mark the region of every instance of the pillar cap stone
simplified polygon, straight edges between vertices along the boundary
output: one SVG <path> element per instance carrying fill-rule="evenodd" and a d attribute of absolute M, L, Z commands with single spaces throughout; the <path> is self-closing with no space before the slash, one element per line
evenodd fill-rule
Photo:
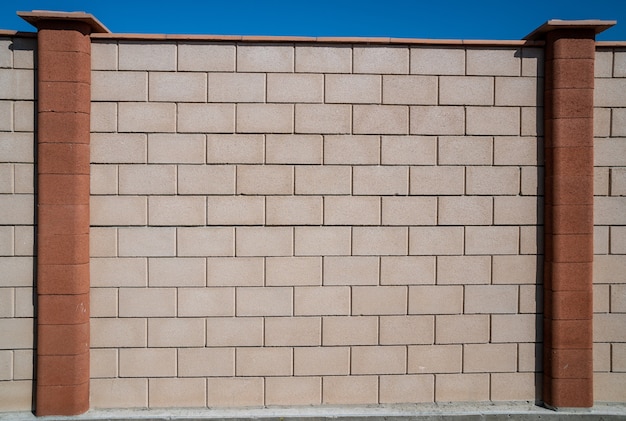
<path fill-rule="evenodd" d="M 65 12 L 38 10 L 34 10 L 29 12 L 23 11 L 18 11 L 16 14 L 29 23 L 38 28 L 39 22 L 46 21 L 71 21 L 87 23 L 91 28 L 93 33 L 110 33 L 111 31 L 92 15 L 84 12 Z"/>
<path fill-rule="evenodd" d="M 560 29 L 594 29 L 596 34 L 598 34 L 610 28 L 618 22 L 614 20 L 567 20 L 553 19 L 546 22 L 542 25 L 523 38 L 525 40 L 539 40 L 544 39 L 547 32 Z"/>

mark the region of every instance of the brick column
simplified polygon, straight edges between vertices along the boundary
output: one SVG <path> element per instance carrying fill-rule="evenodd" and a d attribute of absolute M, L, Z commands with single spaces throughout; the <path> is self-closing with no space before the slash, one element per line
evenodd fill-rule
<path fill-rule="evenodd" d="M 37 117 L 37 315 L 36 415 L 76 415 L 89 410 L 89 233 L 90 95 L 91 51 L 90 32 L 107 30 L 91 16 L 83 13 L 20 12 L 19 15 L 38 28 Z"/>
<path fill-rule="evenodd" d="M 543 330 L 543 402 L 550 407 L 593 407 L 593 358 L 592 351 L 593 331 L 592 326 L 593 310 L 592 306 L 593 218 L 593 114 L 595 35 L 615 23 L 605 21 L 549 21 L 526 38 L 545 39 L 544 121 L 545 125 L 544 309 Z"/>

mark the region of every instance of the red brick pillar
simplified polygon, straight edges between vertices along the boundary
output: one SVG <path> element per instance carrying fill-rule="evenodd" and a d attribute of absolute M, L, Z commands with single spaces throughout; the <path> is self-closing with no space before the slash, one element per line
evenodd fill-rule
<path fill-rule="evenodd" d="M 52 415 L 76 415 L 89 410 L 89 232 L 90 96 L 91 50 L 90 33 L 95 30 L 102 32 L 102 26 L 89 15 L 82 13 L 28 12 L 18 14 L 38 28 L 37 104 L 37 313 L 36 412 L 37 416 Z"/>
<path fill-rule="evenodd" d="M 545 208 L 544 245 L 543 400 L 550 407 L 593 407 L 593 376 L 592 333 L 593 303 L 592 296 L 593 230 L 593 115 L 595 34 L 611 26 L 611 22 L 591 21 L 549 21 L 528 37 L 545 39 L 544 121 L 545 125 Z"/>

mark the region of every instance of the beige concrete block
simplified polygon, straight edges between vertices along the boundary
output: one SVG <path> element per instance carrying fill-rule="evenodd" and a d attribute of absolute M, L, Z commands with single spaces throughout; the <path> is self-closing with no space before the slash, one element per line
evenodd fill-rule
<path fill-rule="evenodd" d="M 236 298 L 236 316 L 289 316 L 293 314 L 293 293 L 292 288 L 286 287 L 248 287 L 237 289 Z"/>
<path fill-rule="evenodd" d="M 372 316 L 345 317 L 340 316 L 323 317 L 322 338 L 322 343 L 324 346 L 345 345 L 376 345 L 378 342 L 378 317 Z"/>
<path fill-rule="evenodd" d="M 322 197 L 279 196 L 271 196 L 266 198 L 266 225 L 322 225 Z"/>
<path fill-rule="evenodd" d="M 543 199 L 535 197 L 505 196 L 494 197 L 494 224 L 499 225 L 534 225 L 543 223 Z"/>
<path fill-rule="evenodd" d="M 118 167 L 115 165 L 100 165 L 92 164 L 90 170 L 90 192 L 92 195 L 103 194 L 109 194 L 116 195 L 118 192 Z"/>
<path fill-rule="evenodd" d="M 33 257 L 2 257 L 0 260 L 0 271 L 3 275 L 3 287 L 20 286 L 33 286 Z"/>
<path fill-rule="evenodd" d="M 19 318 L 24 318 L 26 317 L 31 318 L 35 317 L 35 295 L 33 292 L 33 288 L 15 288 L 15 316 Z"/>
<path fill-rule="evenodd" d="M 543 290 L 541 286 L 538 287 L 534 285 L 519 285 L 519 313 L 536 313 L 543 308 Z"/>
<path fill-rule="evenodd" d="M 452 344 L 485 343 L 489 341 L 490 332 L 489 319 L 489 315 L 438 315 L 435 322 L 436 344 Z"/>
<path fill-rule="evenodd" d="M 543 107 L 521 107 L 521 136 L 540 136 L 544 135 L 544 121 L 542 117 L 544 112 L 543 111 Z"/>
<path fill-rule="evenodd" d="M 236 131 L 242 133 L 293 133 L 293 106 L 289 104 L 237 104 Z"/>
<path fill-rule="evenodd" d="M 409 227 L 409 255 L 423 255 L 427 256 L 438 255 L 459 255 L 463 253 L 463 246 L 464 242 L 463 227 Z"/>
<path fill-rule="evenodd" d="M 424 76 L 405 76 L 385 75 L 383 78 L 383 104 L 429 105 L 433 105 L 437 104 L 438 96 L 438 82 L 436 77 Z"/>
<path fill-rule="evenodd" d="M 599 255 L 594 257 L 593 274 L 594 283 L 626 283 L 626 260 L 622 257 L 618 255 L 609 255 L 603 256 Z"/>
<path fill-rule="evenodd" d="M 610 297 L 611 299 L 610 290 L 611 286 L 607 285 L 600 284 L 592 285 L 593 289 L 593 298 L 592 296 L 593 304 L 593 309 L 594 313 L 608 313 L 610 310 Z"/>
<path fill-rule="evenodd" d="M 293 229 L 290 227 L 244 227 L 236 229 L 236 256 L 289 256 L 293 255 Z"/>
<path fill-rule="evenodd" d="M 206 281 L 205 268 L 205 259 L 201 258 L 186 258 L 178 257 L 176 258 L 154 258 L 148 259 L 149 276 L 148 281 L 150 287 L 194 287 L 205 286 Z"/>
<path fill-rule="evenodd" d="M 603 402 L 620 402 L 624 401 L 626 386 L 626 373 L 596 373 L 594 376 L 594 396 L 595 400 Z"/>
<path fill-rule="evenodd" d="M 236 376 L 288 376 L 292 374 L 292 350 L 289 348 L 280 348 L 240 348 L 236 350 Z"/>
<path fill-rule="evenodd" d="M 395 74 L 408 74 L 409 70 L 409 49 L 402 47 L 391 47 L 371 46 L 355 47 L 353 49 L 353 69 L 354 73 L 372 73 Z"/>
<path fill-rule="evenodd" d="M 118 240 L 119 238 L 118 250 L 119 256 L 124 257 L 149 256 L 174 256 L 176 253 L 176 229 L 173 227 L 169 228 L 143 227 L 137 227 L 135 228 L 120 228 L 118 232 Z"/>
<path fill-rule="evenodd" d="M 31 194 L 25 194 L 23 195 L 4 195 L 0 196 L 0 224 L 8 224 L 12 225 L 25 224 L 33 224 L 34 220 L 34 196 Z"/>
<path fill-rule="evenodd" d="M 521 372 L 532 372 L 541 371 L 541 354 L 542 356 L 541 344 L 529 343 L 518 343 L 518 370 Z"/>
<path fill-rule="evenodd" d="M 441 165 L 490 165 L 492 162 L 493 151 L 492 150 L 492 137 L 481 137 L 473 136 L 471 137 L 439 137 L 439 154 L 438 163 Z"/>
<path fill-rule="evenodd" d="M 529 77 L 538 76 L 544 76 L 544 64 L 545 60 L 544 55 L 544 48 L 523 48 L 521 52 L 522 62 L 522 76 L 531 76 Z"/>
<path fill-rule="evenodd" d="M 493 256 L 493 268 L 492 283 L 497 284 L 535 284 L 542 275 L 542 263 L 540 258 L 536 256 L 531 255 L 527 256 Z"/>
<path fill-rule="evenodd" d="M 351 255 L 351 231 L 350 227 L 294 227 L 294 250 L 296 256 L 317 256 L 340 255 Z"/>
<path fill-rule="evenodd" d="M 13 129 L 17 132 L 34 132 L 35 106 L 34 101 L 19 101 L 17 102 L 13 102 L 13 120 Z M 95 117 L 98 115 L 91 114 Z"/>
<path fill-rule="evenodd" d="M 358 195 L 406 195 L 408 192 L 409 176 L 407 167 L 397 166 L 359 166 L 353 168 L 353 194 Z"/>
<path fill-rule="evenodd" d="M 108 164 L 121 163 L 143 163 L 147 162 L 147 136 L 144 134 L 119 134 L 113 133 L 109 134 L 99 133 L 91 133 L 91 163 L 104 163 Z"/>
<path fill-rule="evenodd" d="M 482 314 L 493 313 L 517 313 L 518 309 L 518 287 L 514 285 L 469 285 L 465 287 L 465 298 L 464 313 L 467 314 L 477 313 Z"/>
<path fill-rule="evenodd" d="M 410 106 L 410 134 L 425 135 L 461 135 L 465 134 L 465 112 L 464 107 L 454 106 Z"/>
<path fill-rule="evenodd" d="M 614 313 L 608 314 L 594 314 L 593 322 L 594 326 L 593 338 L 594 342 L 623 342 L 626 337 L 626 314 Z"/>
<path fill-rule="evenodd" d="M 14 119 L 13 112 L 13 103 L 9 101 L 0 101 L 0 130 L 10 132 L 8 131 L 13 131 L 13 123 Z"/>
<path fill-rule="evenodd" d="M 177 315 L 180 317 L 202 317 L 225 316 L 235 316 L 235 288 L 179 288 L 177 295 L 178 310 Z"/>
<path fill-rule="evenodd" d="M 521 182 L 521 194 L 524 195 L 536 196 L 540 196 L 544 194 L 544 185 L 543 181 L 545 172 L 543 167 L 522 167 Z"/>
<path fill-rule="evenodd" d="M 176 129 L 176 104 L 172 103 L 153 103 L 126 102 L 118 104 L 118 132 L 174 132 Z"/>
<path fill-rule="evenodd" d="M 92 70 L 117 70 L 118 53 L 117 42 L 106 41 L 102 40 L 97 41 L 93 40 L 91 44 L 91 66 Z"/>
<path fill-rule="evenodd" d="M 626 88 L 626 80 L 623 78 L 597 78 L 594 83 L 594 106 L 599 107 L 623 107 L 626 105 L 626 101 L 621 94 Z"/>
<path fill-rule="evenodd" d="M 626 227 L 620 226 L 614 226 L 610 228 L 610 248 L 612 254 L 626 254 Z"/>
<path fill-rule="evenodd" d="M 385 165 L 433 165 L 437 163 L 437 141 L 436 137 L 424 136 L 382 136 L 381 145 L 381 163 Z"/>
<path fill-rule="evenodd" d="M 324 141 L 324 164 L 350 164 L 354 165 L 367 164 L 371 164 L 375 165 L 379 163 L 380 151 L 380 136 L 325 136 Z"/>
<path fill-rule="evenodd" d="M 177 131 L 184 133 L 231 133 L 235 131 L 235 104 L 210 104 L 188 103 L 179 103 L 177 110 Z"/>
<path fill-rule="evenodd" d="M 520 135 L 520 109 L 516 107 L 466 107 L 466 133 L 470 135 Z"/>
<path fill-rule="evenodd" d="M 266 144 L 265 149 L 266 157 L 266 163 L 271 164 L 322 164 L 322 137 L 315 135 L 272 135 L 268 134 L 266 137 Z"/>
<path fill-rule="evenodd" d="M 322 398 L 323 404 L 338 405 L 351 405 L 358 404 L 365 405 L 378 403 L 378 376 L 329 376 L 323 378 L 323 391 Z"/>
<path fill-rule="evenodd" d="M 465 193 L 465 171 L 463 167 L 457 166 L 418 166 L 410 168 L 410 195 L 457 195 Z"/>
<path fill-rule="evenodd" d="M 5 39 L 0 40 L 0 67 L 7 68 L 13 68 L 13 58 L 12 49 L 14 48 L 11 44 L 11 38 L 2 37 Z"/>
<path fill-rule="evenodd" d="M 217 378 L 208 380 L 208 388 L 207 405 L 210 407 L 223 407 L 227 408 L 238 407 L 261 406 L 264 404 L 264 383 L 263 378 L 254 377 L 248 378 Z"/>
<path fill-rule="evenodd" d="M 404 227 L 353 227 L 353 244 L 352 249 L 353 255 L 407 255 L 408 249 L 408 228 Z"/>
<path fill-rule="evenodd" d="M 13 68 L 25 68 L 32 69 L 34 68 L 36 45 L 36 40 L 32 38 L 23 38 L 17 37 L 12 39 L 13 45 Z"/>
<path fill-rule="evenodd" d="M 260 196 L 213 196 L 208 198 L 207 217 L 207 225 L 262 225 L 265 218 L 265 199 Z"/>
<path fill-rule="evenodd" d="M 263 135 L 207 135 L 207 163 L 212 164 L 259 164 L 263 162 Z"/>
<path fill-rule="evenodd" d="M 0 193 L 6 193 L 10 194 L 14 193 L 14 164 L 0 164 Z"/>
<path fill-rule="evenodd" d="M 357 134 L 409 134 L 409 110 L 407 106 L 393 105 L 355 105 L 353 108 L 353 132 Z"/>
<path fill-rule="evenodd" d="M 326 73 L 352 73 L 352 48 L 344 45 L 317 45 L 313 46 L 297 45 L 295 48 L 295 72 Z"/>
<path fill-rule="evenodd" d="M 438 198 L 438 221 L 439 225 L 488 225 L 492 223 L 493 219 L 492 210 L 493 206 L 491 197 L 477 196 L 446 196 Z"/>
<path fill-rule="evenodd" d="M 333 195 L 350 194 L 352 183 L 352 168 L 348 166 L 295 166 L 295 193 L 313 195 L 318 194 L 328 194 Z"/>
<path fill-rule="evenodd" d="M 616 313 L 626 313 L 626 285 L 611 285 L 611 312 Z"/>
<path fill-rule="evenodd" d="M 33 194 L 35 191 L 35 178 L 34 174 L 35 170 L 34 166 L 31 164 L 15 164 L 14 167 L 14 193 L 21 194 Z M 616 192 L 622 187 L 616 187 L 613 192 Z"/>
<path fill-rule="evenodd" d="M 306 377 L 302 378 L 288 377 L 272 377 L 266 379 L 266 394 L 265 401 L 266 405 L 317 405 L 321 404 L 321 379 L 318 377 Z"/>
<path fill-rule="evenodd" d="M 92 408 L 144 408 L 148 407 L 148 379 L 131 378 L 121 379 L 116 377 L 111 379 L 92 379 L 90 385 L 90 403 Z"/>
<path fill-rule="evenodd" d="M 364 374 L 404 374 L 406 370 L 407 351 L 405 346 L 358 346 L 352 347 L 351 362 L 351 374 L 361 375 Z"/>
<path fill-rule="evenodd" d="M 119 55 L 119 70 L 176 70 L 176 45 L 172 43 L 149 42 L 144 41 L 140 42 L 120 42 L 118 47 Z"/>
<path fill-rule="evenodd" d="M 176 349 L 170 348 L 124 348 L 119 350 L 119 373 L 120 377 L 175 377 L 177 372 Z"/>
<path fill-rule="evenodd" d="M 626 111 L 623 109 L 611 109 L 612 117 L 609 109 L 597 108 L 594 111 L 594 127 L 599 126 L 602 128 L 599 134 L 594 129 L 594 136 L 609 136 L 609 129 L 613 136 L 626 136 Z M 596 123 L 598 119 L 596 116 L 597 112 L 601 112 L 602 116 L 602 120 L 600 122 Z M 16 104 L 16 115 L 17 113 L 17 103 Z M 17 120 L 16 125 L 17 127 Z"/>
<path fill-rule="evenodd" d="M 340 196 L 330 196 L 324 198 L 324 225 L 378 225 L 380 222 L 380 199 L 376 197 Z"/>
<path fill-rule="evenodd" d="M 616 113 L 616 110 L 613 110 L 613 121 L 612 118 L 612 110 L 609 108 L 593 108 L 594 118 L 594 125 L 593 129 L 594 137 L 609 137 L 611 134 L 612 124 L 618 123 L 619 119 L 619 113 Z M 618 121 L 615 121 L 616 117 Z"/>
<path fill-rule="evenodd" d="M 594 197 L 594 224 L 599 225 L 626 225 L 626 197 Z"/>
<path fill-rule="evenodd" d="M 273 317 L 265 319 L 265 346 L 317 346 L 321 345 L 321 318 L 317 317 Z"/>
<path fill-rule="evenodd" d="M 235 194 L 235 173 L 236 167 L 231 165 L 181 165 L 177 167 L 178 173 L 177 172 L 178 194 L 223 195 L 230 195 Z M 211 200 L 209 203 L 209 213 L 211 209 Z"/>
<path fill-rule="evenodd" d="M 176 167 L 172 165 L 121 165 L 119 168 L 119 194 L 135 194 L 139 195 L 162 194 L 176 194 Z M 152 146 L 152 141 L 149 145 Z"/>
<path fill-rule="evenodd" d="M 495 106 L 522 106 L 535 107 L 543 103 L 543 80 L 532 77 L 495 77 Z"/>
<path fill-rule="evenodd" d="M 594 139 L 594 166 L 626 166 L 626 145 L 623 139 L 615 138 L 608 139 Z"/>
<path fill-rule="evenodd" d="M 439 105 L 494 105 L 494 81 L 492 77 L 451 76 L 443 76 L 439 78 Z"/>
<path fill-rule="evenodd" d="M 145 225 L 147 222 L 147 198 L 140 196 L 92 196 L 90 202 L 90 218 L 91 224 L 95 226 L 101 225 Z"/>
<path fill-rule="evenodd" d="M 507 315 L 492 315 L 491 328 L 491 342 L 495 343 L 504 342 L 536 342 L 537 338 L 541 333 L 539 329 L 541 322 L 535 314 L 529 314 Z"/>
<path fill-rule="evenodd" d="M 117 287 L 121 286 L 138 287 L 142 287 L 147 286 L 147 263 L 146 259 L 140 258 L 92 258 L 90 260 L 90 277 L 92 287 Z"/>
<path fill-rule="evenodd" d="M 475 255 L 486 254 L 495 255 L 518 254 L 519 232 L 518 227 L 510 226 L 494 226 L 492 227 L 466 227 L 465 234 L 465 253 L 469 255 Z"/>
<path fill-rule="evenodd" d="M 493 145 L 494 165 L 523 165 L 534 166 L 543 161 L 543 142 L 539 139 L 532 137 L 495 137 Z"/>
<path fill-rule="evenodd" d="M 611 196 L 626 196 L 626 168 L 611 168 L 611 179 L 610 183 L 611 189 Z"/>
<path fill-rule="evenodd" d="M 626 372 L 626 344 L 612 344 L 612 366 L 615 371 L 622 372 Z"/>
<path fill-rule="evenodd" d="M 235 70 L 235 57 L 236 49 L 235 45 L 195 43 L 179 43 L 177 52 L 178 66 L 178 71 L 205 71 L 222 72 Z"/>
<path fill-rule="evenodd" d="M 209 91 L 208 98 L 209 102 L 263 102 L 265 99 L 265 75 L 261 73 L 210 73 L 208 81 L 209 85 Z"/>
<path fill-rule="evenodd" d="M 263 346 L 263 318 L 212 318 L 207 318 L 207 347 L 249 346 Z"/>
<path fill-rule="evenodd" d="M 23 412 L 30 411 L 32 407 L 33 393 L 33 382 L 29 380 L 27 381 L 8 381 L 0 383 L 0 407 L 5 411 L 21 411 Z"/>
<path fill-rule="evenodd" d="M 390 403 L 409 403 L 434 402 L 434 376 L 428 375 L 385 375 L 379 377 L 379 399 L 381 404 Z"/>
<path fill-rule="evenodd" d="M 295 109 L 295 133 L 310 133 L 315 134 L 322 133 L 350 133 L 352 125 L 352 108 L 350 105 L 338 104 L 296 104 Z"/>
<path fill-rule="evenodd" d="M 408 314 L 457 314 L 463 312 L 463 286 L 454 286 L 427 285 L 423 286 L 409 286 Z"/>
<path fill-rule="evenodd" d="M 118 317 L 118 288 L 90 288 L 90 317 Z"/>
<path fill-rule="evenodd" d="M 174 135 L 166 134 L 151 134 L 148 138 L 148 163 L 174 163 L 201 164 L 205 162 L 205 139 L 204 135 L 198 134 L 178 134 Z"/>
<path fill-rule="evenodd" d="M 148 72 L 110 71 L 93 71 L 91 74 L 91 91 L 92 101 L 112 101 L 116 102 L 129 101 L 148 101 Z"/>
<path fill-rule="evenodd" d="M 92 379 L 101 378 L 111 378 L 118 377 L 118 349 L 90 349 L 90 376 Z"/>
<path fill-rule="evenodd" d="M 461 75 L 465 74 L 465 50 L 460 48 L 434 48 L 420 47 L 410 49 L 411 68 L 409 73 L 413 74 L 442 75 Z"/>
<path fill-rule="evenodd" d="M 200 347 L 205 345 L 205 320 L 200 318 L 153 318 L 148 320 L 148 347 Z"/>
<path fill-rule="evenodd" d="M 613 68 L 613 77 L 622 77 L 626 76 L 626 54 L 622 51 L 615 51 L 613 59 L 614 63 Z"/>
<path fill-rule="evenodd" d="M 331 75 L 325 76 L 325 102 L 330 103 L 356 103 L 375 104 L 381 102 L 382 79 L 380 75 Z"/>
<path fill-rule="evenodd" d="M 407 296 L 408 292 L 406 286 L 365 286 L 361 287 L 352 287 L 352 315 L 402 315 L 407 314 Z"/>
<path fill-rule="evenodd" d="M 297 287 L 294 291 L 294 314 L 300 316 L 305 316 L 320 315 L 324 316 L 331 315 L 349 315 L 351 303 L 351 292 L 349 287 L 343 287 L 326 286 L 322 287 Z"/>
<path fill-rule="evenodd" d="M 540 395 L 540 389 L 539 385 L 542 377 L 534 373 L 493 373 L 491 376 L 491 400 L 496 401 L 530 401 L 538 399 Z"/>
<path fill-rule="evenodd" d="M 0 158 L 0 162 L 14 163 L 19 162 L 30 163 L 34 163 L 34 148 L 35 142 L 33 133 L 0 133 L 0 150 L 4 151 Z"/>
<path fill-rule="evenodd" d="M 490 381 L 489 374 L 440 374 L 436 376 L 435 389 L 435 395 L 437 400 L 450 402 L 459 401 L 485 401 L 489 399 L 490 387 Z"/>
<path fill-rule="evenodd" d="M 437 221 L 437 199 L 433 197 L 382 197 L 382 221 L 383 225 L 436 225 Z"/>
<path fill-rule="evenodd" d="M 187 407 L 205 407 L 207 394 L 206 389 L 206 380 L 199 378 L 157 378 L 153 379 L 149 379 L 149 407 L 154 408 Z"/>
<path fill-rule="evenodd" d="M 0 86 L 3 86 L 3 91 L 0 96 L 2 99 L 23 100 L 34 100 L 34 70 L 0 69 Z"/>
<path fill-rule="evenodd" d="M 10 226 L 4 226 L 0 228 L 0 256 L 14 256 L 14 227 Z"/>
<path fill-rule="evenodd" d="M 462 369 L 462 345 L 422 345 L 418 346 L 408 346 L 408 362 L 407 373 L 460 373 Z"/>
<path fill-rule="evenodd" d="M 147 347 L 147 328 L 146 319 L 136 318 L 127 318 L 123 319 L 113 318 L 93 318 L 90 322 L 90 336 L 91 334 L 90 344 L 92 348 L 140 347 Z"/>
<path fill-rule="evenodd" d="M 348 375 L 350 372 L 350 347 L 306 347 L 304 348 L 294 348 L 294 376 L 323 375 Z"/>
<path fill-rule="evenodd" d="M 475 49 L 468 49 L 466 53 L 467 58 L 466 71 L 467 75 L 484 75 L 507 76 L 519 76 L 521 69 L 521 55 L 519 49 L 509 48 L 497 48 L 485 49 L 477 48 Z"/>
<path fill-rule="evenodd" d="M 519 168 L 513 167 L 468 167 L 466 173 L 467 194 L 490 195 L 517 195 L 520 191 L 520 173 Z"/>
<path fill-rule="evenodd" d="M 435 284 L 435 258 L 430 256 L 381 256 L 380 281 L 380 285 L 400 285 L 423 284 Z"/>
<path fill-rule="evenodd" d="M 0 288 L 0 305 L 1 303 L 0 312 L 0 317 L 7 318 L 13 317 L 14 313 L 14 288 Z M 7 378 L 11 380 L 11 377 Z"/>
<path fill-rule="evenodd" d="M 117 103 L 101 102 L 91 102 L 91 121 L 90 126 L 91 132 L 115 132 L 117 129 Z"/>
<path fill-rule="evenodd" d="M 324 76 L 315 74 L 267 74 L 267 102 L 304 103 L 320 103 L 324 101 Z"/>
<path fill-rule="evenodd" d="M 264 283 L 264 263 L 262 258 L 248 258 L 239 257 L 235 258 L 209 258 L 207 264 L 207 286 L 262 286 Z"/>
<path fill-rule="evenodd" d="M 434 316 L 382 316 L 380 319 L 380 345 L 431 344 L 434 342 Z"/>
<path fill-rule="evenodd" d="M 153 226 L 199 225 L 204 225 L 206 222 L 206 201 L 204 197 L 194 196 L 152 196 L 148 198 L 148 223 Z"/>
<path fill-rule="evenodd" d="M 293 194 L 294 189 L 293 168 L 290 166 L 274 165 L 266 165 L 262 166 L 241 166 L 237 168 L 237 194 L 269 195 L 276 194 Z"/>
<path fill-rule="evenodd" d="M 177 359 L 178 375 L 181 377 L 213 377 L 218 376 L 225 377 L 229 376 L 231 377 L 235 375 L 235 352 L 234 348 L 179 348 Z"/>
<path fill-rule="evenodd" d="M 287 45 L 281 45 L 277 46 L 271 45 L 253 45 L 237 45 L 237 72 L 293 72 L 294 66 L 294 47 Z"/>
<path fill-rule="evenodd" d="M 343 257 L 325 256 L 323 267 L 323 285 L 378 285 L 378 270 L 379 265 L 377 256 L 347 256 Z"/>
<path fill-rule="evenodd" d="M 322 257 L 269 257 L 265 259 L 265 282 L 267 286 L 321 285 L 322 281 Z"/>

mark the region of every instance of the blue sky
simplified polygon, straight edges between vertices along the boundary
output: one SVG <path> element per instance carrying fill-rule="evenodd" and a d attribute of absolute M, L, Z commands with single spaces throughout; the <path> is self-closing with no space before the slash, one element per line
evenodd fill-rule
<path fill-rule="evenodd" d="M 32 27 L 15 15 L 16 11 L 44 10 L 83 11 L 93 14 L 114 33 L 250 35 L 395 37 L 446 39 L 490 39 L 519 40 L 548 19 L 595 19 L 618 20 L 618 25 L 598 36 L 598 40 L 626 40 L 626 0 L 378 0 L 136 0 L 2 0 L 0 6 L 0 29 L 32 31 Z"/>

